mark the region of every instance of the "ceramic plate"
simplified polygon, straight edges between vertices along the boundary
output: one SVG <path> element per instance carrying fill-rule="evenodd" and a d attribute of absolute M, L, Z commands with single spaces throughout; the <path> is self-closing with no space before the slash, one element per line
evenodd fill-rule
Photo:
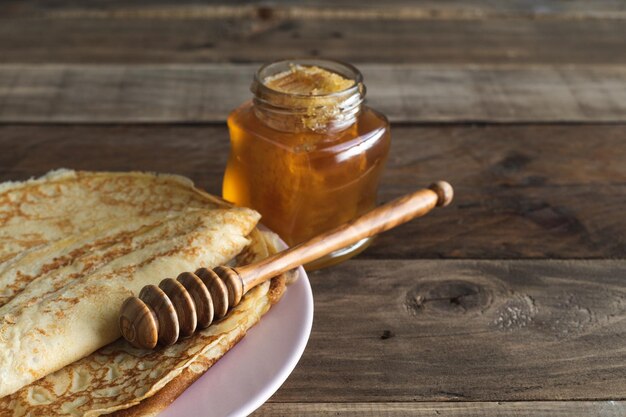
<path fill-rule="evenodd" d="M 313 299 L 309 280 L 303 268 L 299 268 L 298 280 L 288 287 L 283 297 L 248 333 L 243 339 L 193 384 L 165 410 L 158 416 L 163 417 L 187 416 L 192 417 L 232 417 L 247 416 L 264 403 L 284 382 L 295 367 L 303 353 L 310 334 L 313 317 Z"/>

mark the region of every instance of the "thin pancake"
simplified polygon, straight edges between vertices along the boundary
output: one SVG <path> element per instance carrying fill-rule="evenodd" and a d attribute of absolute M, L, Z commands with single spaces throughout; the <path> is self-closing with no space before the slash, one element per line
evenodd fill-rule
<path fill-rule="evenodd" d="M 179 212 L 187 208 L 211 208 L 226 207 L 225 202 L 194 187 L 189 179 L 173 175 L 132 172 L 79 172 L 68 170 L 57 170 L 37 179 L 21 182 L 8 182 L 0 184 L 0 262 L 5 261 L 32 247 L 44 245 L 69 235 L 83 232 L 100 224 L 130 218 L 134 219 L 151 214 L 167 214 Z"/>
<path fill-rule="evenodd" d="M 19 184 L 0 185 L 0 281 L 4 286 L 0 311 L 0 398 L 85 356 L 119 337 L 116 321 L 119 305 L 128 295 L 137 293 L 146 284 L 156 284 L 165 277 L 202 266 L 213 267 L 230 260 L 249 243 L 245 236 L 252 231 L 260 216 L 250 209 L 217 208 L 220 201 L 194 189 L 189 181 L 176 177 L 134 173 L 78 173 L 63 171 L 41 179 Z"/>
<path fill-rule="evenodd" d="M 113 412 L 118 417 L 155 415 L 170 403 L 245 335 L 246 331 L 256 323 L 283 294 L 285 287 L 285 276 L 281 276 L 250 291 L 236 308 L 221 322 L 172 346 L 151 351 L 135 349 L 122 340 L 112 343 L 91 355 L 39 380 L 10 396 L 0 399 L 0 415 L 15 416 L 95 416 Z M 244 264 L 261 259 L 277 251 L 274 236 L 253 231 L 250 237 L 252 242 L 236 259 L 236 264 Z"/>

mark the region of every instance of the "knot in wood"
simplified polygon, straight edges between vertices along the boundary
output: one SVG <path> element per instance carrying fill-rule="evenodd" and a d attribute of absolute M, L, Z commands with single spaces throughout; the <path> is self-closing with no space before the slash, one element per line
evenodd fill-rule
<path fill-rule="evenodd" d="M 483 311 L 490 305 L 492 300 L 491 291 L 479 284 L 471 282 L 459 280 L 426 282 L 415 287 L 407 293 L 405 304 L 410 313 L 417 315 L 426 314 L 465 314 Z"/>

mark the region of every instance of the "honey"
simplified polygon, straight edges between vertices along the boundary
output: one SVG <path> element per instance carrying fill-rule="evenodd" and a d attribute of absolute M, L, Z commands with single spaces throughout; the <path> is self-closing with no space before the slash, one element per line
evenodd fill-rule
<path fill-rule="evenodd" d="M 277 233 L 291 246 L 343 223 L 373 208 L 377 202 L 376 196 L 379 180 L 386 161 L 390 143 L 389 123 L 384 116 L 362 104 L 365 92 L 360 73 L 350 65 L 329 61 L 317 61 L 281 62 L 262 67 L 256 75 L 252 88 L 254 99 L 245 103 L 229 115 L 228 122 L 231 140 L 231 149 L 223 184 L 223 197 L 235 204 L 254 208 L 262 214 L 262 223 Z M 368 242 L 364 241 L 308 267 L 319 267 L 358 253 Z"/>

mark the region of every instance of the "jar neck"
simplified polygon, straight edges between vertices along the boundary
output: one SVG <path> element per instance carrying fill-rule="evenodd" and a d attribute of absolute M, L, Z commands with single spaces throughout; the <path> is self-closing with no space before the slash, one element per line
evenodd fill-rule
<path fill-rule="evenodd" d="M 258 119 L 273 129 L 285 132 L 301 133 L 305 132 L 324 133 L 332 133 L 347 129 L 355 123 L 361 109 L 365 94 L 365 89 L 360 72 L 351 65 L 327 60 L 306 59 L 291 61 L 280 61 L 261 67 L 255 75 L 251 88 L 253 95 L 253 110 Z M 271 87 L 267 81 L 270 77 L 292 70 L 298 66 L 305 67 L 316 67 L 339 75 L 345 80 L 352 81 L 349 87 L 338 91 L 319 93 L 313 91 L 309 94 L 280 91 Z"/>

